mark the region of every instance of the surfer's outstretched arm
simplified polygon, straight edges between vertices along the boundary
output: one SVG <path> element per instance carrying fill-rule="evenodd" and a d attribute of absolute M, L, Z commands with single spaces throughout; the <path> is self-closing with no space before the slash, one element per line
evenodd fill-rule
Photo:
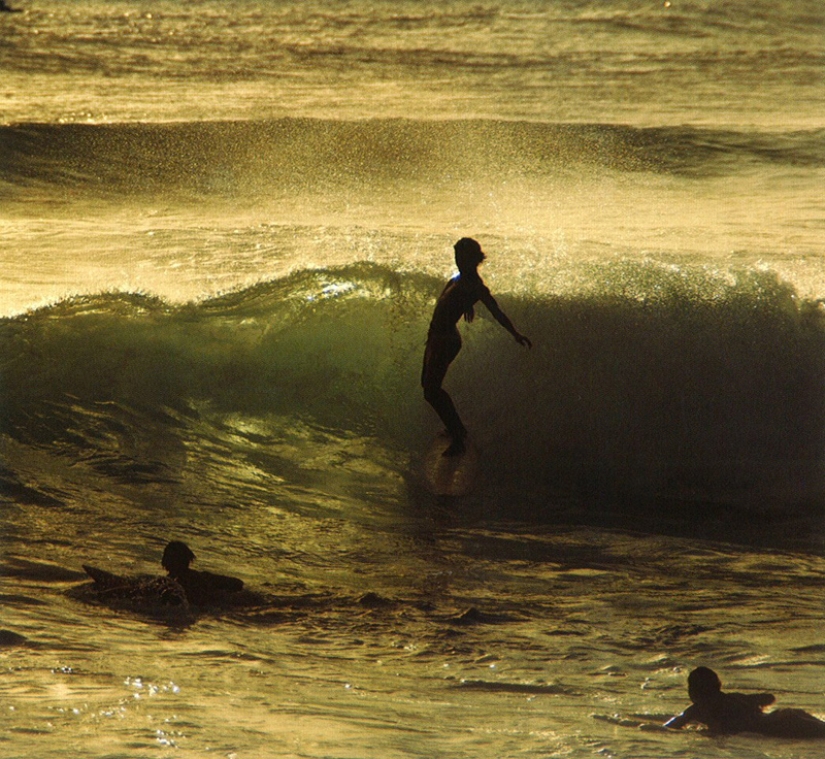
<path fill-rule="evenodd" d="M 528 348 L 532 348 L 532 342 L 525 336 L 518 332 L 510 319 L 501 309 L 492 294 L 488 290 L 482 295 L 481 300 L 499 324 L 511 334 L 518 343 Z"/>
<path fill-rule="evenodd" d="M 695 712 L 695 708 L 691 706 L 686 709 L 683 713 L 673 717 L 664 723 L 664 727 L 674 729 L 680 729 L 693 720 L 692 708 Z"/>

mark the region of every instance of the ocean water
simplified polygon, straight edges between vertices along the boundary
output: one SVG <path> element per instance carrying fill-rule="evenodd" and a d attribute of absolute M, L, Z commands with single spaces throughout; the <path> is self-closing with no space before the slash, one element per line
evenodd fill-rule
<path fill-rule="evenodd" d="M 825 718 L 825 470 L 825 7 L 818 1 L 552 0 L 545 2 L 366 2 L 17 0 L 18 13 L 0 13 L 0 503 L 3 525 L 0 559 L 0 756 L 315 758 L 550 757 L 814 759 L 825 747 L 807 742 L 663 731 L 659 725 L 687 706 L 686 675 L 696 665 L 712 666 L 731 690 L 764 692 Z M 475 491 L 459 499 L 435 499 L 422 483 L 421 462 L 439 427 L 418 386 L 424 340 L 435 298 L 453 271 L 452 242 L 465 234 L 478 238 L 489 255 L 481 274 L 534 349 L 523 351 L 481 309 L 445 382 L 482 453 Z M 168 539 L 186 540 L 198 556 L 195 567 L 239 575 L 259 596 L 244 608 L 186 610 L 102 603 L 85 586 L 84 562 L 124 574 L 160 574 L 159 558 Z"/>

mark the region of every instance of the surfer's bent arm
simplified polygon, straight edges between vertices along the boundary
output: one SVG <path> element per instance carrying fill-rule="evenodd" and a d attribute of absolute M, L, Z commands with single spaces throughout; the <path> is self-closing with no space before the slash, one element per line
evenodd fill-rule
<path fill-rule="evenodd" d="M 747 700 L 760 710 L 774 703 L 776 698 L 773 694 L 765 693 L 759 694 L 749 694 L 745 696 Z"/>
<path fill-rule="evenodd" d="M 674 729 L 680 729 L 693 720 L 693 707 L 691 706 L 686 709 L 683 713 L 673 717 L 664 724 L 664 727 Z"/>
<path fill-rule="evenodd" d="M 511 334 L 517 342 L 526 347 L 531 348 L 533 343 L 525 336 L 519 333 L 507 315 L 502 311 L 497 302 L 488 289 L 485 288 L 484 292 L 481 296 L 481 300 L 499 324 Z"/>

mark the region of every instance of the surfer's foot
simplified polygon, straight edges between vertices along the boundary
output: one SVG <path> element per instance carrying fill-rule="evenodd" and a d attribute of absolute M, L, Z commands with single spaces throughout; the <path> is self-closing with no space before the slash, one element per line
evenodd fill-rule
<path fill-rule="evenodd" d="M 464 437 L 457 437 L 452 440 L 450 445 L 445 449 L 442 455 L 445 457 L 451 457 L 458 456 L 464 453 L 466 449 L 466 446 L 464 441 Z"/>

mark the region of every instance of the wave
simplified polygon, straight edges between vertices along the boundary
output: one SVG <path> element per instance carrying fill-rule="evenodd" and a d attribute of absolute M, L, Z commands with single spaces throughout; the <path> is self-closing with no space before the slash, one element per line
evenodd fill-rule
<path fill-rule="evenodd" d="M 286 118 L 266 121 L 92 124 L 20 124 L 0 127 L 0 197 L 24 199 L 33 186 L 62 194 L 114 197 L 142 195 L 236 196 L 274 190 L 285 194 L 331 190 L 344 185 L 366 185 L 370 191 L 391 181 L 444 182 L 472 178 L 555 175 L 589 168 L 628 172 L 646 171 L 698 176 L 739 171 L 758 165 L 801 166 L 815 169 L 825 167 L 825 130 L 780 133 L 744 132 L 683 127 L 640 128 L 603 124 L 557 124 L 509 121 L 443 121 L 387 120 L 341 121 Z"/>
<path fill-rule="evenodd" d="M 816 500 L 821 496 L 825 419 L 825 334 L 820 306 L 799 300 L 791 287 L 769 272 L 689 270 L 646 261 L 591 265 L 588 290 L 566 295 L 503 294 L 501 304 L 536 345 L 530 353 L 519 348 L 489 319 L 481 318 L 465 331 L 465 345 L 446 382 L 484 455 L 486 480 L 503 491 L 566 489 L 595 493 L 700 494 L 705 498 L 742 497 L 753 507 Z M 431 277 L 372 264 L 358 264 L 338 269 L 305 271 L 199 303 L 177 306 L 144 295 L 113 293 L 74 298 L 0 323 L 2 429 L 9 440 L 74 454 L 106 448 L 114 435 L 117 454 L 98 456 L 102 469 L 119 476 L 158 477 L 168 462 L 159 458 L 158 436 L 197 435 L 198 420 L 243 418 L 246 444 L 275 418 L 282 429 L 303 425 L 373 439 L 412 462 L 437 430 L 436 417 L 423 401 L 418 382 L 427 320 L 440 283 Z M 221 445 L 231 448 L 239 438 L 230 436 Z"/>

